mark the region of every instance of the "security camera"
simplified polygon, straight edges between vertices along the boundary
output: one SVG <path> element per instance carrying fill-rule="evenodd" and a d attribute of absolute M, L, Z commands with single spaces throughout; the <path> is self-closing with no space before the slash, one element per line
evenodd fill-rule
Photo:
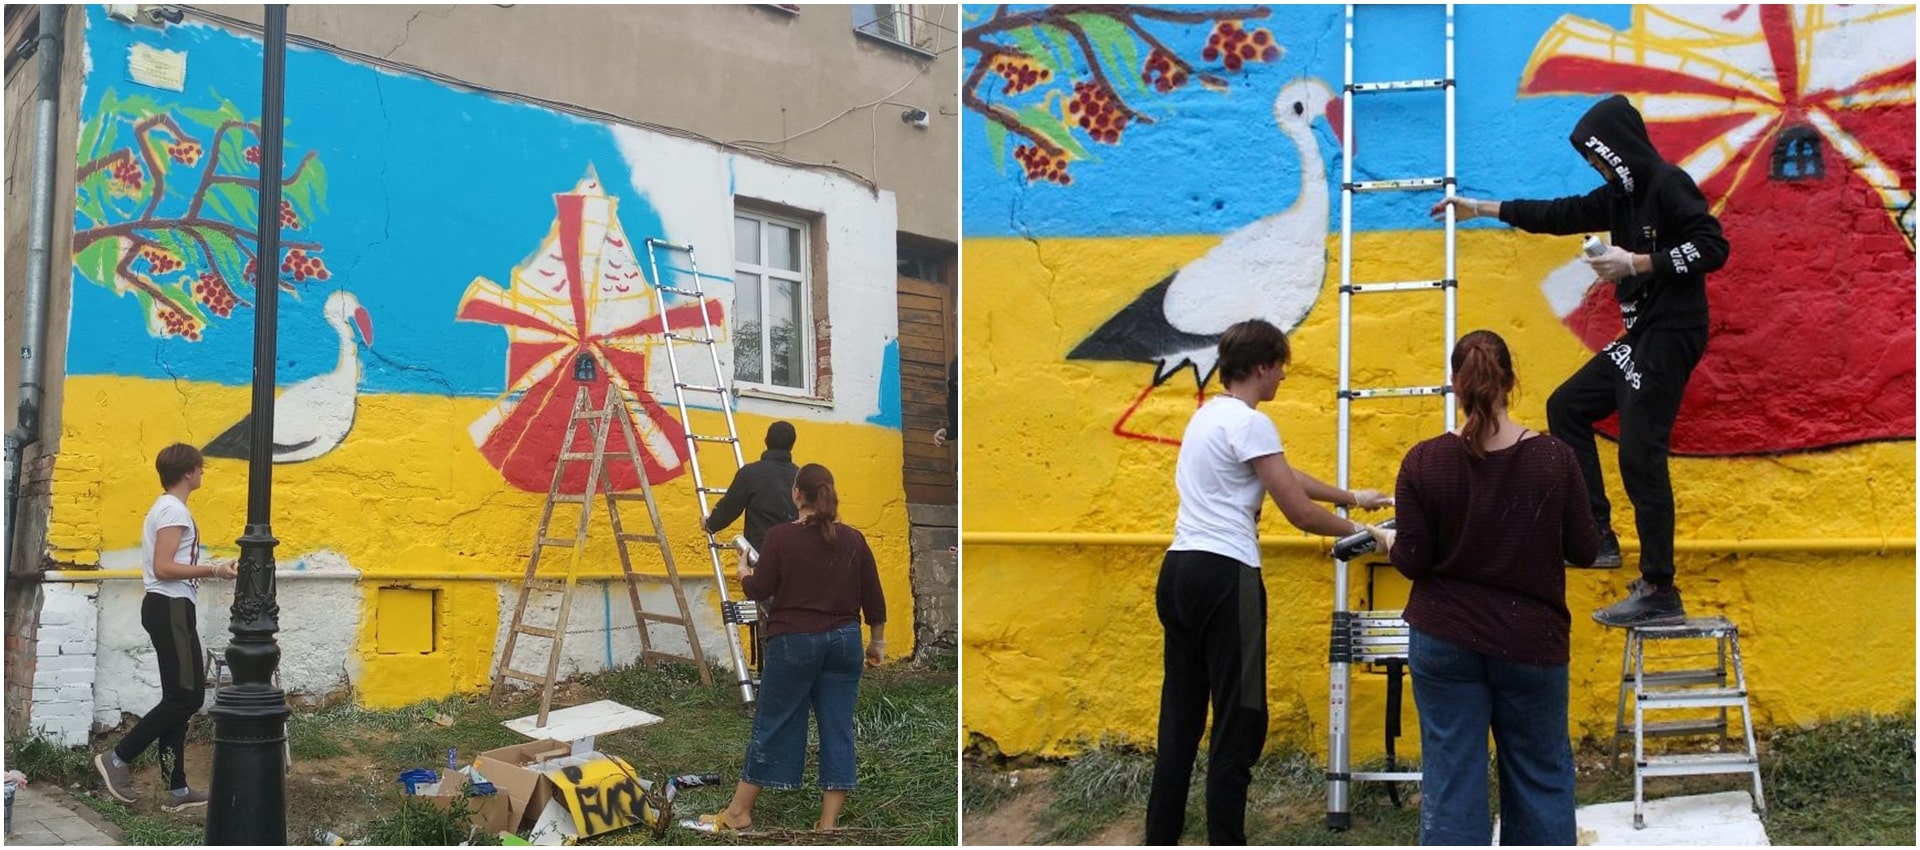
<path fill-rule="evenodd" d="M 910 108 L 901 112 L 901 121 L 922 129 L 929 127 L 930 123 L 929 112 L 916 108 Z"/>

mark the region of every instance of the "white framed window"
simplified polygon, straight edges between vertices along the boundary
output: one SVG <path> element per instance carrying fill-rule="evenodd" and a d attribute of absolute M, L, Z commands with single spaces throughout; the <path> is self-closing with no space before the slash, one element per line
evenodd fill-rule
<path fill-rule="evenodd" d="M 735 382 L 808 395 L 813 394 L 813 353 L 809 223 L 747 210 L 735 212 L 734 267 L 735 296 L 732 326 Z"/>
<path fill-rule="evenodd" d="M 923 49 L 920 21 L 913 4 L 853 4 L 852 9 L 854 31 L 917 49 Z"/>

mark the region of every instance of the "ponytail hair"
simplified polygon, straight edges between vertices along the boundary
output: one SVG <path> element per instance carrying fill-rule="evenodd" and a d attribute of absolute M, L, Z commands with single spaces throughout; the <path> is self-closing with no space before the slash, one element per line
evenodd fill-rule
<path fill-rule="evenodd" d="M 796 476 L 795 487 L 800 492 L 803 506 L 813 511 L 804 524 L 817 528 L 823 540 L 830 546 L 835 543 L 834 525 L 837 520 L 838 498 L 831 472 L 825 467 L 816 463 L 809 463 L 801 468 Z"/>
<path fill-rule="evenodd" d="M 1517 383 L 1507 343 L 1498 334 L 1487 330 L 1476 330 L 1462 337 L 1452 351 L 1453 388 L 1466 415 L 1461 434 L 1471 455 L 1482 459 L 1486 454 L 1482 444 L 1499 427 L 1494 418 L 1496 406 L 1506 404 Z"/>

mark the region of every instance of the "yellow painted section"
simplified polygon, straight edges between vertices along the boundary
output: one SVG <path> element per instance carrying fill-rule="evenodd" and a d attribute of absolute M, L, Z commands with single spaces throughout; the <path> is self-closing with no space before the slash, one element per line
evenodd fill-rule
<path fill-rule="evenodd" d="M 342 604 L 360 607 L 359 657 L 349 661 L 359 703 L 385 708 L 488 688 L 500 619 L 498 585 L 457 579 L 469 575 L 523 572 L 546 494 L 512 490 L 478 452 L 466 428 L 493 406 L 490 399 L 362 393 L 352 433 L 338 449 L 310 462 L 274 466 L 273 526 L 281 568 L 320 549 L 337 552 L 364 575 L 360 582 L 341 582 Z M 139 547 L 141 520 L 159 492 L 152 458 L 161 447 L 178 440 L 202 446 L 249 408 L 248 387 L 111 376 L 74 376 L 67 378 L 61 450 L 53 473 L 48 544 L 51 558 L 65 565 L 98 565 L 101 552 Z M 874 551 L 889 607 L 890 647 L 904 658 L 913 648 L 907 509 L 901 480 L 902 432 L 878 426 L 792 420 L 799 432 L 795 461 L 825 463 L 837 478 L 843 521 L 862 530 Z M 425 656 L 378 653 L 376 588 L 398 583 L 440 591 L 438 650 Z M 215 557 L 235 557 L 246 514 L 246 461 L 209 458 L 203 488 L 191 498 L 195 517 Z M 675 562 L 682 577 L 712 579 L 689 474 L 654 488 Z M 580 562 L 581 574 L 618 574 L 620 565 L 603 509 L 594 517 Z M 757 457 L 770 418 L 736 414 L 749 461 Z M 731 459 L 717 446 L 701 450 L 711 487 L 731 481 Z M 631 544 L 636 572 L 665 572 L 657 546 Z M 627 502 L 621 517 L 629 532 L 650 532 L 645 503 Z M 543 554 L 542 575 L 564 575 L 569 550 L 554 548 Z M 577 513 L 561 504 L 552 523 L 554 536 L 571 537 Z M 725 433 L 719 412 L 693 412 L 697 433 Z M 702 645 L 711 663 L 724 663 L 726 644 L 707 640 Z M 408 576 L 403 582 L 381 580 L 387 573 Z M 689 594 L 693 605 L 713 597 Z M 695 613 L 718 621 L 716 610 Z"/>
<path fill-rule="evenodd" d="M 1009 754 L 1069 755 L 1103 739 L 1151 745 L 1157 724 L 1161 642 L 1153 590 L 1177 500 L 1172 480 L 1177 447 L 1114 436 L 1114 424 L 1152 378 L 1148 364 L 1067 361 L 1066 352 L 1145 289 L 1219 241 L 1215 236 L 1116 239 L 970 239 L 964 248 L 964 280 L 993 282 L 963 290 L 965 532 L 962 637 L 965 729 Z M 1915 444 L 1903 441 L 1773 457 L 1673 459 L 1681 585 L 1690 614 L 1724 613 L 1739 624 L 1757 721 L 1771 726 L 1806 723 L 1850 711 L 1893 711 L 1915 696 Z M 1513 412 L 1524 424 L 1543 429 L 1545 398 L 1591 355 L 1554 315 L 1536 283 L 1578 251 L 1578 239 L 1466 230 L 1459 237 L 1459 331 L 1493 328 L 1511 344 L 1521 384 Z M 1270 741 L 1325 752 L 1328 738 L 1328 633 L 1334 576 L 1323 546 L 1268 545 L 1264 552 L 1269 604 Z M 1329 276 L 1313 312 L 1292 334 L 1293 362 L 1277 400 L 1262 406 L 1279 427 L 1291 463 L 1331 483 L 1336 475 L 1339 318 L 1337 237 L 1329 240 Z M 1438 384 L 1442 377 L 1443 301 L 1438 294 L 1399 293 L 1355 299 L 1353 379 L 1355 386 Z M 1570 723 L 1573 735 L 1611 735 L 1623 637 L 1591 622 L 1586 613 L 1617 599 L 1637 572 L 1570 570 L 1567 602 L 1573 614 Z M 1389 491 L 1405 449 L 1443 430 L 1439 401 L 1421 397 L 1355 406 L 1352 482 Z M 1443 256 L 1438 232 L 1357 234 L 1355 256 L 1387 260 L 1359 265 L 1355 280 L 1402 280 L 1436 276 Z M 1127 424 L 1128 430 L 1178 438 L 1196 403 L 1191 372 L 1181 372 L 1156 389 Z M 1358 760 L 1383 753 L 1384 678 L 1354 675 L 1352 741 Z M 1687 540 L 1890 540 L 1887 552 L 1689 552 Z M 1602 442 L 1601 455 L 1619 529 L 1631 535 L 1631 509 L 1620 484 L 1613 444 Z M 1059 539 L 992 538 L 1000 533 L 1133 535 L 1127 546 L 1083 545 Z M 1310 540 L 1267 509 L 1263 537 Z M 1366 570 L 1351 568 L 1349 608 L 1365 603 Z M 1390 571 L 1382 580 L 1383 605 L 1404 597 L 1404 583 Z M 1400 751 L 1417 750 L 1418 729 L 1409 705 Z"/>
<path fill-rule="evenodd" d="M 426 654 L 435 651 L 438 591 L 431 589 L 421 589 L 403 586 L 382 586 L 375 589 L 376 611 L 373 626 L 375 633 L 375 652 L 379 654 Z"/>

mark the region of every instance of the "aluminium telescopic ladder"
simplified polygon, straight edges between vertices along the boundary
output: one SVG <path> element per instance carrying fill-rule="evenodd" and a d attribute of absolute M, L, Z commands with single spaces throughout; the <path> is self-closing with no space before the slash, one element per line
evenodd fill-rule
<path fill-rule="evenodd" d="M 1355 5 L 1345 6 L 1340 273 L 1340 310 L 1338 392 L 1338 488 L 1350 489 L 1352 403 L 1371 399 L 1431 396 L 1441 400 L 1446 430 L 1453 429 L 1455 413 L 1450 398 L 1451 375 L 1450 358 L 1456 330 L 1456 223 L 1452 206 L 1447 206 L 1444 225 L 1445 260 L 1443 277 L 1430 280 L 1354 283 L 1352 207 L 1357 193 L 1442 190 L 1450 198 L 1456 191 L 1455 158 L 1456 88 L 1454 54 L 1455 24 L 1453 4 L 1445 6 L 1445 72 L 1441 78 L 1356 83 L 1354 75 Z M 1349 563 L 1335 558 L 1330 645 L 1330 740 L 1327 779 L 1327 827 L 1342 831 L 1351 825 L 1351 783 L 1420 781 L 1420 773 L 1408 771 L 1356 772 L 1351 769 L 1350 685 L 1353 664 L 1385 664 L 1388 669 L 1388 752 L 1391 759 L 1393 736 L 1398 730 L 1400 676 L 1406 661 L 1407 628 L 1400 611 L 1348 611 Z M 1357 296 L 1398 292 L 1444 296 L 1444 337 L 1437 352 L 1444 377 L 1438 385 L 1355 389 L 1351 381 L 1353 300 Z M 1439 177 L 1354 181 L 1353 99 L 1432 90 L 1443 91 L 1445 99 L 1445 172 Z"/>
<path fill-rule="evenodd" d="M 733 600 L 721 552 L 735 547 L 718 541 L 707 528 L 714 497 L 725 494 L 727 488 L 707 486 L 698 449 L 703 442 L 728 445 L 734 473 L 745 465 L 734 415 L 734 399 L 721 370 L 717 341 L 712 323 L 704 306 L 706 299 L 692 246 L 650 238 L 646 242 L 652 287 L 660 317 L 679 420 L 685 434 L 687 460 L 699 509 L 700 524 L 716 583 L 733 667 L 743 704 L 750 709 L 756 702 L 757 679 L 742 646 L 753 644 L 759 609 L 751 599 Z M 687 399 L 689 392 L 714 398 L 726 427 L 725 435 L 699 434 L 694 427 Z M 700 306 L 700 324 L 683 334 L 665 325 L 669 308 L 668 295 L 687 297 Z M 680 362 L 681 349 L 689 346 L 703 348 L 714 379 L 711 385 L 692 383 Z M 668 271 L 678 273 L 691 283 L 685 286 L 670 286 L 661 274 L 661 255 L 669 256 Z M 675 256 L 685 256 L 685 268 L 672 265 Z"/>

